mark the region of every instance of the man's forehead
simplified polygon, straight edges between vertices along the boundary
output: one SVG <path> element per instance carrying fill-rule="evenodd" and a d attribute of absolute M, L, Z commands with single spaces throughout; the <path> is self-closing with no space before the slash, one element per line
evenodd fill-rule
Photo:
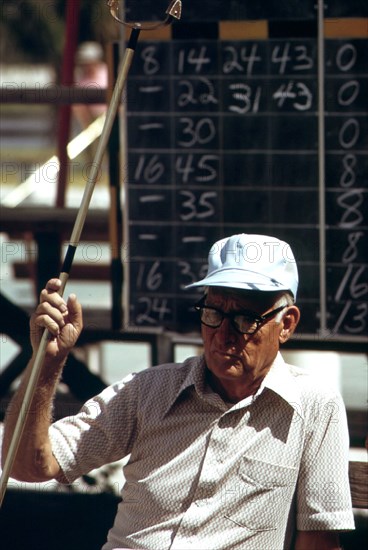
<path fill-rule="evenodd" d="M 236 303 L 238 307 L 243 307 L 247 308 L 251 307 L 255 308 L 256 306 L 263 307 L 271 305 L 281 296 L 282 292 L 269 292 L 249 290 L 240 290 L 233 288 L 221 287 L 217 287 L 208 287 L 207 292 L 207 296 L 217 303 L 230 301 Z"/>

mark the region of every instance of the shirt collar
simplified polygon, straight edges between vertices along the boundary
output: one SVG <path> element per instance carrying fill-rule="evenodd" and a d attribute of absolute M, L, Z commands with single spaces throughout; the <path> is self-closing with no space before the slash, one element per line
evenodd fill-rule
<path fill-rule="evenodd" d="M 216 406 L 224 409 L 224 411 L 229 409 L 218 395 L 214 393 L 210 396 L 206 390 L 206 384 L 205 377 L 206 367 L 204 355 L 187 358 L 182 365 L 183 369 L 183 377 L 177 390 L 172 396 L 165 411 L 165 415 L 167 414 L 182 394 L 189 388 L 193 388 L 201 400 L 209 401 Z"/>
<path fill-rule="evenodd" d="M 296 380 L 297 376 L 295 372 L 297 369 L 291 365 L 286 364 L 280 352 L 279 351 L 270 370 L 267 374 L 262 384 L 263 387 L 272 391 L 278 395 L 291 406 L 300 417 L 304 419 L 300 389 L 300 388 Z"/>
<path fill-rule="evenodd" d="M 205 390 L 205 371 L 206 367 L 204 357 L 205 356 L 201 355 L 200 356 L 187 359 L 184 364 L 189 363 L 190 367 L 185 378 L 180 386 L 176 396 L 174 396 L 173 403 L 177 398 L 177 397 L 189 387 L 194 386 L 197 393 L 201 398 L 204 394 Z"/>
<path fill-rule="evenodd" d="M 302 419 L 303 417 L 300 390 L 291 371 L 293 367 L 285 363 L 279 351 L 270 369 L 256 394 L 253 398 L 257 398 L 261 395 L 266 388 L 274 392 L 290 405 Z M 193 387 L 200 398 L 206 399 L 206 393 L 205 372 L 206 366 L 204 356 L 200 355 L 201 356 L 188 358 L 183 365 L 188 367 L 185 370 L 185 375 L 177 391 L 173 396 L 167 408 L 166 413 L 167 413 L 182 393 L 189 388 Z M 236 404 L 231 408 L 240 408 L 249 405 L 252 400 L 252 398 L 247 398 Z M 219 397 L 218 403 L 222 402 L 225 410 L 229 409 Z"/>

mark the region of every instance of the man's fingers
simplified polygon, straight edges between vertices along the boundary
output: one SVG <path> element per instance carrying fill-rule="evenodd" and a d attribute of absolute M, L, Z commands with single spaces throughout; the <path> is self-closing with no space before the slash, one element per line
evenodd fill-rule
<path fill-rule="evenodd" d="M 53 319 L 50 316 L 46 315 L 37 315 L 35 319 L 35 325 L 41 329 L 47 329 L 53 336 L 57 337 L 60 333 L 62 327 Z M 64 323 L 63 327 L 66 324 Z"/>
<path fill-rule="evenodd" d="M 59 326 L 61 328 L 66 324 L 68 315 L 68 310 L 66 305 L 61 303 L 56 303 L 58 304 L 47 302 L 43 302 L 37 307 L 36 312 L 36 318 L 43 318 L 48 316 L 52 321 L 56 322 Z"/>
<path fill-rule="evenodd" d="M 67 304 L 68 314 L 68 318 L 69 322 L 73 324 L 76 330 L 80 332 L 82 329 L 83 324 L 82 315 L 82 307 L 77 298 L 75 294 L 71 294 L 68 299 Z"/>
<path fill-rule="evenodd" d="M 83 324 L 82 319 L 82 308 L 75 295 L 73 293 L 68 299 L 67 305 L 63 300 L 60 300 L 60 296 L 53 294 L 52 293 L 47 300 L 38 305 L 35 315 L 35 322 L 37 326 L 46 328 L 55 336 L 59 336 L 67 324 L 70 325 L 69 330 L 73 327 L 78 335 L 82 329 Z"/>
<path fill-rule="evenodd" d="M 33 323 L 39 328 L 48 329 L 51 334 L 55 336 L 59 336 L 61 332 L 67 324 L 73 325 L 78 334 L 82 328 L 82 309 L 74 293 L 69 297 L 67 303 L 57 292 L 61 285 L 60 279 L 51 279 L 47 284 L 45 289 L 43 289 L 40 295 L 40 302 L 33 316 Z"/>
<path fill-rule="evenodd" d="M 66 303 L 62 296 L 61 296 L 55 291 L 50 292 L 50 291 L 45 288 L 41 291 L 40 298 L 40 304 L 49 303 L 55 307 L 60 309 L 60 311 L 64 312 L 67 308 Z"/>
<path fill-rule="evenodd" d="M 61 279 L 54 278 L 49 280 L 40 294 L 40 301 L 36 310 L 31 317 L 31 340 L 33 349 L 37 350 L 42 334 L 45 329 L 50 333 L 52 337 L 48 345 L 48 349 L 47 353 L 51 356 L 65 357 L 69 351 L 75 344 L 83 327 L 82 314 L 82 307 L 73 293 L 66 301 L 59 293 L 62 285 Z"/>
<path fill-rule="evenodd" d="M 53 278 L 48 281 L 45 286 L 45 289 L 48 293 L 59 292 L 62 285 L 62 283 L 60 279 L 58 278 Z"/>

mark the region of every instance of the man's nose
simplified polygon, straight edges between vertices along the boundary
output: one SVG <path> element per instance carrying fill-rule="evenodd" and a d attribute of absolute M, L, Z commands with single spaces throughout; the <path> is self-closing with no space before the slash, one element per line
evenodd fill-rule
<path fill-rule="evenodd" d="M 218 330 L 218 332 L 219 336 L 227 340 L 233 340 L 236 338 L 236 334 L 237 332 L 231 321 L 229 317 L 224 317 L 220 325 L 217 330 Z"/>

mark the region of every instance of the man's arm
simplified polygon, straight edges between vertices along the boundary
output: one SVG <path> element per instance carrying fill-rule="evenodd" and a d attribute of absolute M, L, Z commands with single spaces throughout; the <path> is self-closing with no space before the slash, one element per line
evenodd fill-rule
<path fill-rule="evenodd" d="M 337 533 L 330 531 L 298 531 L 296 536 L 295 549 L 293 550 L 340 550 L 339 537 Z"/>
<path fill-rule="evenodd" d="M 60 475 L 60 468 L 52 452 L 48 431 L 52 418 L 52 408 L 54 395 L 67 357 L 70 350 L 74 345 L 82 329 L 82 311 L 79 303 L 74 295 L 70 296 L 67 303 L 58 293 L 61 283 L 59 279 L 52 279 L 47 284 L 41 295 L 40 303 L 31 318 L 30 328 L 33 351 L 33 357 L 28 365 L 19 388 L 10 404 L 6 415 L 2 453 L 2 459 L 4 463 L 10 444 L 29 379 L 34 361 L 42 334 L 45 328 L 50 332 L 50 340 L 47 346 L 44 362 L 32 403 L 29 410 L 11 475 L 18 480 L 38 482 L 52 479 Z"/>

